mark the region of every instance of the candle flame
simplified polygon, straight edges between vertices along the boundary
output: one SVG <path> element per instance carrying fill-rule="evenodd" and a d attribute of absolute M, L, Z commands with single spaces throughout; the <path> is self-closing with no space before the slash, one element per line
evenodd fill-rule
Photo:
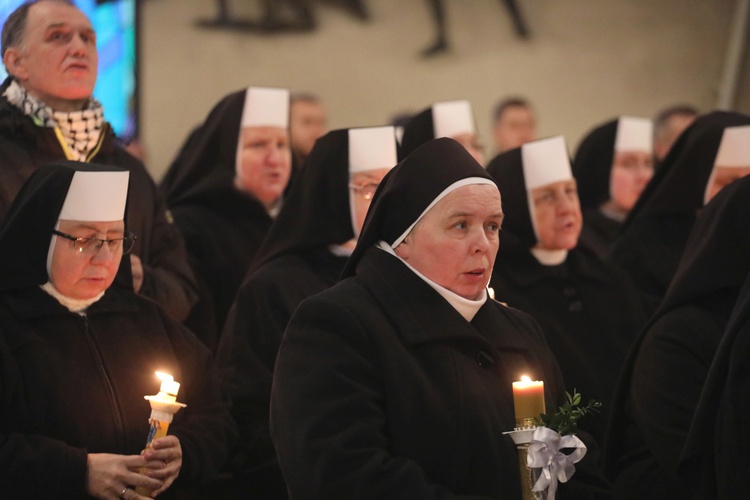
<path fill-rule="evenodd" d="M 521 381 L 526 382 L 531 382 L 531 381 L 530 377 L 526 375 L 522 375 L 521 377 Z"/>
<path fill-rule="evenodd" d="M 163 381 L 167 380 L 172 381 L 175 379 L 169 374 L 162 372 L 157 371 L 155 373 L 158 378 Z"/>

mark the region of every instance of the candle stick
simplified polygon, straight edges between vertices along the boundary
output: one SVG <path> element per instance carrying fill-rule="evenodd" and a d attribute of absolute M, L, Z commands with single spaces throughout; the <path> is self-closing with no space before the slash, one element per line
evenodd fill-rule
<path fill-rule="evenodd" d="M 522 376 L 520 381 L 512 382 L 516 425 L 520 427 L 532 427 L 536 426 L 535 419 L 539 418 L 540 414 L 545 412 L 544 391 L 544 385 L 543 381 L 533 381 L 527 376 Z"/>
<path fill-rule="evenodd" d="M 176 401 L 177 395 L 179 391 L 180 384 L 174 380 L 171 375 L 160 372 L 155 373 L 162 381 L 159 393 L 153 396 L 149 395 L 143 397 L 149 401 L 152 410 L 149 419 L 150 426 L 146 444 L 146 449 L 150 448 L 154 440 L 163 437 L 167 435 L 168 428 L 173 419 L 174 414 L 186 405 Z M 152 491 L 142 487 L 137 487 L 136 491 L 139 495 L 150 496 Z M 142 468 L 140 472 L 145 473 L 147 468 Z"/>

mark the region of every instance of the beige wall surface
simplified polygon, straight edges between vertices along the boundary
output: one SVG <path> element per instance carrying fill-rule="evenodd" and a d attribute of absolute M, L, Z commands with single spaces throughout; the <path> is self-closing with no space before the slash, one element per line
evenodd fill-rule
<path fill-rule="evenodd" d="M 714 107 L 736 1 L 730 0 L 518 0 L 534 37 L 526 42 L 513 36 L 508 16 L 499 0 L 446 0 L 453 49 L 449 54 L 426 60 L 417 55 L 434 37 L 425 0 L 369 0 L 372 20 L 364 23 L 328 2 L 310 0 L 316 8 L 319 29 L 311 33 L 264 35 L 253 33 L 195 28 L 196 19 L 216 17 L 216 6 L 213 0 L 144 0 L 141 11 L 141 136 L 147 151 L 147 165 L 156 179 L 160 178 L 191 129 L 201 122 L 216 101 L 229 92 L 251 85 L 278 86 L 318 94 L 328 107 L 331 128 L 385 124 L 395 112 L 421 110 L 435 101 L 466 98 L 472 102 L 481 136 L 488 146 L 491 108 L 500 97 L 516 93 L 530 98 L 538 109 L 541 136 L 564 134 L 572 151 L 592 126 L 621 114 L 651 117 L 658 108 L 678 102 L 690 102 L 705 111 Z M 258 0 L 230 0 L 230 6 L 238 16 L 255 16 Z M 738 103 L 748 103 L 747 97 L 738 97 Z"/>

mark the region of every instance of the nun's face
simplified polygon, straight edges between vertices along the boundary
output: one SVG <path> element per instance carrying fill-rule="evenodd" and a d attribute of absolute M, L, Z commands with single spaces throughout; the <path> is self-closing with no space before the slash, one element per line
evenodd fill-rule
<path fill-rule="evenodd" d="M 747 175 L 750 174 L 750 166 L 746 167 L 723 167 L 717 166 L 714 170 L 711 184 L 707 189 L 705 202 L 708 203 L 720 190 L 734 181 Z"/>
<path fill-rule="evenodd" d="M 575 180 L 571 179 L 550 184 L 533 189 L 529 192 L 534 208 L 534 227 L 536 231 L 538 241 L 536 247 L 549 250 L 568 250 L 576 247 L 582 226 L 582 218 Z"/>
<path fill-rule="evenodd" d="M 418 271 L 431 280 L 466 299 L 475 300 L 479 298 L 489 282 L 499 244 L 499 231 L 503 217 L 500 193 L 494 185 L 468 185 L 457 189 L 447 195 L 428 211 L 396 249 L 396 253 Z"/>
<path fill-rule="evenodd" d="M 467 133 L 458 134 L 451 137 L 453 139 L 462 144 L 465 148 L 480 165 L 484 165 L 485 161 L 483 150 L 484 150 L 484 146 L 480 142 L 476 134 L 467 132 Z"/>
<path fill-rule="evenodd" d="M 351 177 L 350 182 L 350 195 L 353 201 L 352 206 L 354 210 L 353 221 L 357 230 L 357 235 L 361 232 L 367 212 L 370 206 L 375 191 L 382 180 L 391 168 L 383 168 L 353 173 Z"/>
<path fill-rule="evenodd" d="M 90 246 L 90 250 L 78 251 L 74 242 L 60 236 L 54 236 L 56 240 L 50 264 L 50 280 L 57 290 L 67 297 L 80 300 L 92 298 L 107 289 L 115 278 L 122 256 L 122 246 L 113 252 L 108 244 L 103 244 L 97 251 L 95 243 Z M 122 238 L 124 233 L 124 221 L 102 222 L 85 222 L 61 220 L 58 229 L 61 232 L 77 238 L 88 238 L 111 239 Z"/>
<path fill-rule="evenodd" d="M 291 156 L 289 140 L 287 129 L 280 127 L 267 127 L 244 127 L 241 134 L 241 150 L 239 154 L 238 163 L 237 181 L 239 188 L 253 196 L 266 206 L 270 207 L 277 201 L 285 189 L 289 179 L 291 170 Z"/>
<path fill-rule="evenodd" d="M 612 200 L 618 209 L 627 212 L 631 210 L 654 173 L 653 158 L 650 153 L 637 151 L 621 151 L 615 153 L 610 176 L 610 194 Z"/>

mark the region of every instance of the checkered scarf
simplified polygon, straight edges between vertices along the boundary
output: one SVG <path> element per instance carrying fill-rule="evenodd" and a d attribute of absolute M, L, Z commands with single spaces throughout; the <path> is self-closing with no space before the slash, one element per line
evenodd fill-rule
<path fill-rule="evenodd" d="M 14 79 L 3 94 L 10 103 L 32 119 L 38 126 L 53 127 L 57 126 L 65 139 L 74 160 L 85 161 L 87 155 L 96 145 L 100 137 L 104 122 L 102 105 L 93 97 L 89 99 L 85 109 L 81 111 L 69 112 L 54 111 L 40 100 L 31 95 L 19 84 Z"/>

